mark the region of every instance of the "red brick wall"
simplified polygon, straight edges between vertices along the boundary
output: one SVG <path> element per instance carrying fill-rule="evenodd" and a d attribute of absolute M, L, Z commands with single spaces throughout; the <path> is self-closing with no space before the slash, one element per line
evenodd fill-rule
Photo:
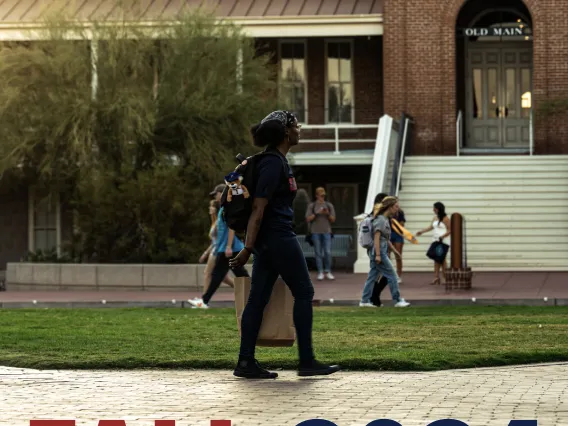
<path fill-rule="evenodd" d="M 455 28 L 457 17 L 466 0 L 386 0 L 384 20 L 384 98 L 385 112 L 397 118 L 403 110 L 414 116 L 416 124 L 413 145 L 413 155 L 456 155 L 455 129 L 457 112 L 456 99 L 456 63 Z M 568 52 L 568 23 L 565 18 L 568 14 L 568 2 L 564 0 L 524 0 L 532 16 L 534 60 L 533 91 L 533 104 L 536 112 L 543 101 L 553 96 L 568 97 L 568 63 L 566 59 Z M 537 115 L 535 119 L 535 152 L 539 154 L 568 154 L 568 121 L 563 118 L 545 119 Z"/>

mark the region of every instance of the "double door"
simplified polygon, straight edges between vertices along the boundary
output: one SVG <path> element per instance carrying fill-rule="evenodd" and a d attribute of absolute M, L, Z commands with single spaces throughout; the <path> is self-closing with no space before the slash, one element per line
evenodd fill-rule
<path fill-rule="evenodd" d="M 484 45 L 477 43 L 468 47 L 466 69 L 467 92 L 466 123 L 466 147 L 471 148 L 528 148 L 530 143 L 532 100 L 532 48 L 520 46 L 495 47 L 491 44 Z"/>

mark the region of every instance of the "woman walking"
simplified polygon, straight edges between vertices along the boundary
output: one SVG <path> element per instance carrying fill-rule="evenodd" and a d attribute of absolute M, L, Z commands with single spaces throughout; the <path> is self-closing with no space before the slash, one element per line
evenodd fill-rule
<path fill-rule="evenodd" d="M 215 261 L 211 273 L 209 284 L 204 290 L 202 297 L 193 299 L 188 301 L 194 308 L 208 309 L 209 302 L 214 295 L 229 272 L 230 266 L 229 261 L 233 254 L 241 250 L 244 246 L 241 240 L 236 236 L 234 231 L 228 228 L 222 213 L 224 208 L 222 207 L 219 211 L 215 225 L 217 233 L 215 243 Z M 238 277 L 250 277 L 244 265 L 232 269 L 233 274 Z M 219 183 L 214 191 L 217 203 L 219 203 L 224 186 Z"/>
<path fill-rule="evenodd" d="M 390 289 L 392 298 L 395 303 L 395 307 L 408 307 L 410 304 L 403 299 L 400 294 L 398 284 L 398 277 L 388 255 L 389 247 L 396 256 L 400 256 L 390 241 L 391 237 L 390 219 L 399 211 L 398 198 L 389 196 L 382 199 L 380 203 L 375 205 L 373 213 L 373 218 L 374 245 L 368 253 L 370 258 L 370 269 L 359 306 L 362 307 L 376 307 L 371 301 L 371 297 L 373 292 L 373 287 L 381 275 L 386 279 Z"/>
<path fill-rule="evenodd" d="M 297 185 L 286 157 L 291 147 L 299 144 L 300 126 L 295 115 L 286 111 L 274 111 L 251 129 L 255 146 L 263 147 L 277 155 L 267 155 L 259 160 L 251 215 L 248 223 L 245 245 L 238 255 L 230 261 L 231 267 L 242 267 L 254 252 L 252 279 L 250 294 L 242 316 L 241 327 L 241 343 L 238 363 L 234 371 L 234 376 L 246 378 L 277 378 L 277 373 L 267 371 L 255 360 L 255 347 L 263 316 L 263 311 L 270 298 L 275 281 L 280 275 L 290 289 L 294 298 L 294 309 L 293 313 L 299 352 L 299 376 L 327 375 L 339 371 L 339 366 L 327 365 L 316 361 L 312 345 L 313 300 L 314 290 L 303 253 L 293 230 L 294 211 L 292 206 L 297 190 Z"/>
<path fill-rule="evenodd" d="M 451 222 L 446 213 L 444 204 L 440 202 L 436 202 L 433 207 L 433 211 L 435 215 L 430 226 L 423 230 L 417 232 L 417 236 L 420 236 L 427 232 L 434 231 L 432 239 L 433 243 L 442 242 L 450 246 L 450 242 L 451 228 Z M 442 263 L 434 262 L 434 272 L 435 276 L 433 281 L 429 284 L 434 285 L 441 285 L 440 274 L 440 267 L 442 267 L 445 281 L 446 269 L 446 261 L 445 257 Z"/>
<path fill-rule="evenodd" d="M 211 242 L 209 246 L 201 256 L 199 260 L 200 264 L 206 262 L 206 266 L 204 270 L 204 293 L 207 292 L 211 279 L 211 275 L 216 259 L 216 253 L 215 246 L 216 248 L 217 228 L 216 226 L 218 214 L 218 202 L 214 199 L 209 202 L 209 212 L 211 223 L 209 234 Z M 227 273 L 223 280 L 229 287 L 234 287 L 233 279 Z"/>
<path fill-rule="evenodd" d="M 391 232 L 391 241 L 393 248 L 400 254 L 397 256 L 395 256 L 398 279 L 399 284 L 402 283 L 402 279 L 403 265 L 402 256 L 404 244 L 404 240 L 403 236 L 396 232 L 391 225 L 392 234 Z M 402 209 L 401 209 L 392 217 L 391 222 L 392 224 L 392 219 L 396 220 L 404 228 L 406 221 L 404 213 Z M 392 251 L 389 247 L 389 256 Z"/>

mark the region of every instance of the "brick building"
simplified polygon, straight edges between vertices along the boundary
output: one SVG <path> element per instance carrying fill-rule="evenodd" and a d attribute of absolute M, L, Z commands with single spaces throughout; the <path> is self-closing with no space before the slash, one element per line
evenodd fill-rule
<path fill-rule="evenodd" d="M 565 185 L 568 181 L 568 123 L 563 115 L 539 116 L 539 107 L 568 94 L 568 3 L 563 0 L 218 0 L 206 2 L 220 17 L 238 22 L 255 39 L 259 50 L 272 52 L 279 69 L 279 94 L 302 119 L 302 142 L 291 155 L 300 187 L 312 194 L 316 186 L 325 186 L 337 210 L 336 234 L 355 234 L 356 225 L 353 217 L 364 211 L 375 183 L 370 179 L 379 137 L 379 119 L 385 114 L 397 118 L 404 112 L 413 118 L 413 135 L 408 153 L 408 165 L 398 172 L 402 175 L 401 200 L 414 229 L 422 228 L 431 217 L 431 203 L 443 199 L 451 209 L 468 215 L 473 230 L 471 259 L 480 269 L 561 269 L 568 264 L 568 205 Z M 31 195 L 17 196 L 4 201 L 0 229 L 6 238 L 0 241 L 0 269 L 7 261 L 17 261 L 26 251 L 61 243 L 66 226 L 57 202 L 50 209 Z M 38 7 L 22 0 L 13 0 L 0 5 L 0 34 L 3 40 L 22 39 L 22 26 L 33 24 L 41 15 Z M 167 2 L 153 0 L 144 5 L 143 21 L 172 18 L 186 5 L 197 5 L 199 1 Z M 77 20 L 112 12 L 112 2 L 87 0 L 77 7 Z M 529 228 L 526 206 L 548 205 L 547 209 L 529 209 L 528 213 L 540 215 L 541 226 L 531 232 L 543 239 L 515 239 Z M 506 245 L 505 251 L 516 247 L 521 251 L 497 263 L 484 247 L 499 241 Z M 408 255 L 411 270 L 430 268 L 421 252 L 415 250 Z M 528 264 L 526 256 L 536 248 L 548 253 Z M 350 261 L 358 257 L 354 244 Z M 528 169 L 532 177 L 517 175 Z"/>

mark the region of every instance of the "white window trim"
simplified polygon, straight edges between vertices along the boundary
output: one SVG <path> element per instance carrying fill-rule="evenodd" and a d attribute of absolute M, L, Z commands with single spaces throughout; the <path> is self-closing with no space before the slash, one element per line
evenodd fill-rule
<path fill-rule="evenodd" d="M 35 243 L 35 228 L 34 213 L 36 200 L 35 197 L 36 191 L 34 187 L 30 187 L 28 194 L 28 251 L 32 252 L 36 252 Z M 57 255 L 61 256 L 61 206 L 59 193 L 54 194 L 56 207 L 56 247 Z"/>
<path fill-rule="evenodd" d="M 278 95 L 280 100 L 281 92 L 280 94 L 282 80 L 281 71 L 282 49 L 282 44 L 298 44 L 302 43 L 304 46 L 304 74 L 305 78 L 304 85 L 304 120 L 299 123 L 305 125 L 309 124 L 308 107 L 309 103 L 308 100 L 309 96 L 308 87 L 309 89 L 308 82 L 309 77 L 308 72 L 308 48 L 307 39 L 279 39 L 278 42 Z"/>
<path fill-rule="evenodd" d="M 339 123 L 330 123 L 329 118 L 329 109 L 328 88 L 329 84 L 328 77 L 328 48 L 330 43 L 349 43 L 351 51 L 351 75 L 352 97 L 352 107 L 351 122 L 344 122 L 338 124 L 354 124 L 356 123 L 355 116 L 356 109 L 355 104 L 355 59 L 354 38 L 325 38 L 324 65 L 325 94 L 325 120 L 326 124 L 337 124 Z"/>

